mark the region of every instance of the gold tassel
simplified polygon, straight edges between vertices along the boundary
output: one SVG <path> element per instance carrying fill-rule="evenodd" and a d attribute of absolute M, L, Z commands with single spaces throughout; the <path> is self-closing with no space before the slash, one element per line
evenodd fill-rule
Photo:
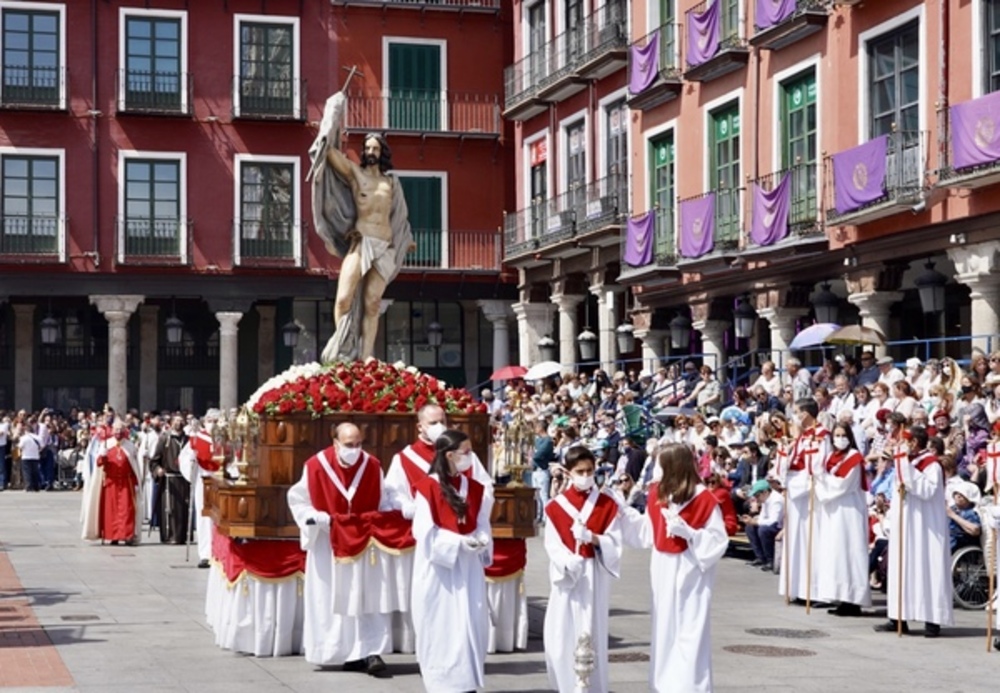
<path fill-rule="evenodd" d="M 304 581 L 301 575 L 297 577 L 297 596 L 302 598 L 304 587 Z"/>
<path fill-rule="evenodd" d="M 370 564 L 373 568 L 376 564 L 376 550 L 373 544 L 370 549 Z"/>
<path fill-rule="evenodd" d="M 241 580 L 242 584 L 242 590 L 243 596 L 249 596 L 250 591 L 249 588 L 248 579 L 244 573 Z"/>
<path fill-rule="evenodd" d="M 521 597 L 525 594 L 525 588 L 524 584 L 523 575 L 519 580 L 519 585 L 518 592 Z"/>

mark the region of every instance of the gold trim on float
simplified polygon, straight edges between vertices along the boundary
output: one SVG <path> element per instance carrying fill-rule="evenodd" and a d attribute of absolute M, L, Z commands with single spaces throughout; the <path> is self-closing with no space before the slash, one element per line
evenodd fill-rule
<path fill-rule="evenodd" d="M 370 559 L 371 565 L 375 566 L 377 559 L 377 554 L 376 549 L 389 555 L 395 556 L 399 556 L 413 552 L 416 546 L 405 549 L 396 549 L 386 546 L 374 538 L 370 538 L 367 544 L 356 554 L 352 556 L 342 557 L 334 556 L 335 563 L 353 563 L 361 560 L 366 551 L 371 551 Z"/>

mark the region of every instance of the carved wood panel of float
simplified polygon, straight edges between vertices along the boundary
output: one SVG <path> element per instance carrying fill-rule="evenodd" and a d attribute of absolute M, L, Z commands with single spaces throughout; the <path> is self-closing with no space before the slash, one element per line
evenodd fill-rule
<path fill-rule="evenodd" d="M 314 419 L 307 414 L 293 414 L 281 417 L 260 417 L 257 440 L 247 447 L 250 464 L 248 470 L 249 484 L 240 486 L 234 482 L 214 477 L 206 478 L 204 514 L 212 517 L 219 533 L 236 538 L 296 538 L 298 530 L 287 506 L 286 497 L 288 488 L 300 479 L 305 461 L 318 451 L 332 445 L 332 427 L 343 422 L 352 422 L 360 428 L 364 439 L 364 449 L 378 458 L 386 471 L 393 457 L 417 437 L 415 414 L 366 414 L 340 413 Z M 496 501 L 493 512 L 493 535 L 499 538 L 522 538 L 535 536 L 534 517 L 535 513 L 534 488 L 495 487 Z M 447 424 L 468 434 L 476 455 L 486 464 L 490 439 L 489 417 L 485 414 L 449 414 Z"/>

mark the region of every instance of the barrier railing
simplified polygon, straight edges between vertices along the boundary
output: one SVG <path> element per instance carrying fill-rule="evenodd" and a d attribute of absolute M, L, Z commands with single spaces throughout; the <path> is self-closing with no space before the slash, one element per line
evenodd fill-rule
<path fill-rule="evenodd" d="M 51 108 L 56 109 L 65 107 L 65 67 L 5 64 L 2 69 L 3 77 L 2 91 L 0 91 L 0 105 L 9 108 L 23 107 L 28 108 Z"/>

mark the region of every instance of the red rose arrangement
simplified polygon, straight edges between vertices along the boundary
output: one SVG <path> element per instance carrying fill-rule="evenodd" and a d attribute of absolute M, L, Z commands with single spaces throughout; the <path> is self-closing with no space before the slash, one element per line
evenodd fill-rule
<path fill-rule="evenodd" d="M 338 412 L 382 413 L 387 412 L 414 413 L 427 404 L 437 404 L 450 413 L 483 413 L 487 411 L 485 404 L 476 402 L 467 390 L 460 388 L 449 388 L 436 378 L 400 363 L 390 364 L 374 359 L 363 361 L 322 365 L 316 363 L 293 367 L 268 381 L 249 399 L 247 406 L 258 415 L 282 415 L 306 411 L 315 417 Z"/>

